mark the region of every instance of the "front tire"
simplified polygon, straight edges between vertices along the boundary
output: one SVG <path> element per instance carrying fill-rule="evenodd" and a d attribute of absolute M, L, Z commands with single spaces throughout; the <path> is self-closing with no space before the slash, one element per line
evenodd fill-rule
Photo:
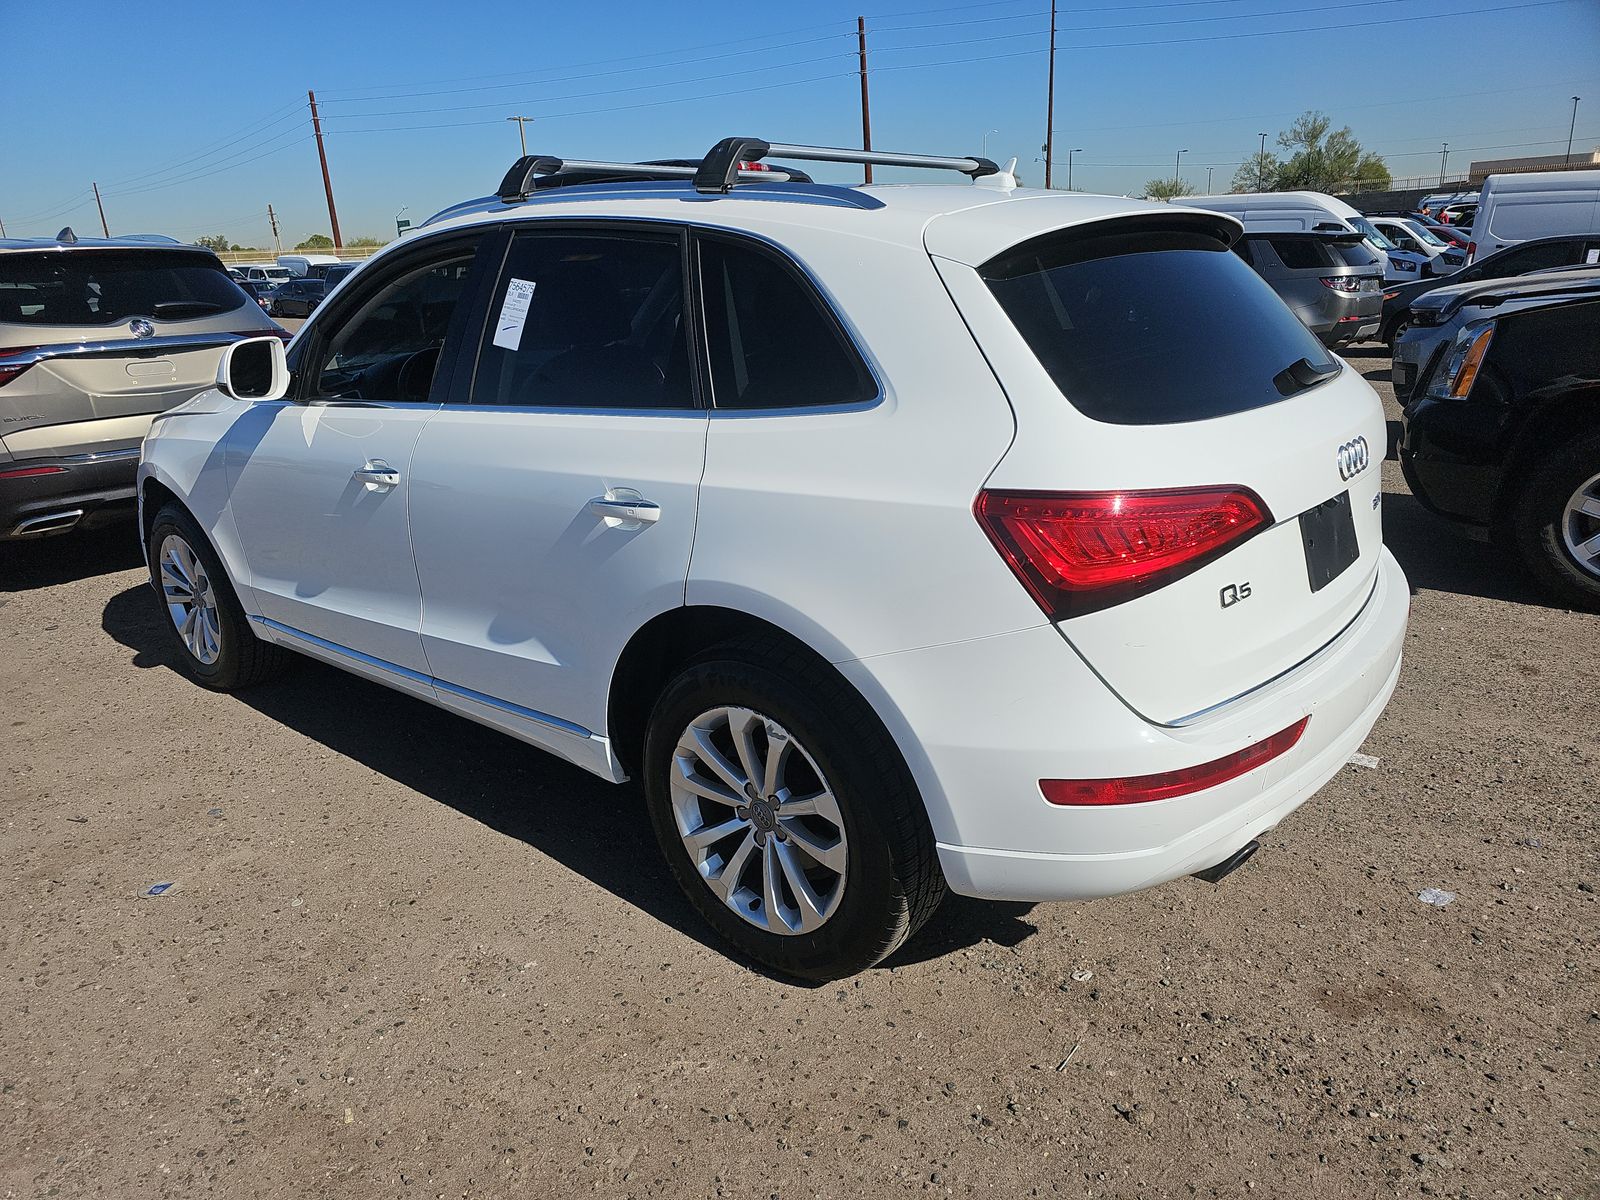
<path fill-rule="evenodd" d="M 181 669 L 195 682 L 213 690 L 230 691 L 252 686 L 280 673 L 291 660 L 289 653 L 256 637 L 216 553 L 191 515 L 176 503 L 169 503 L 158 512 L 151 526 L 147 554 L 153 586 L 161 600 L 166 618 L 164 625 L 172 637 Z"/>
<path fill-rule="evenodd" d="M 690 663 L 665 688 L 650 718 L 644 755 L 645 793 L 653 828 L 674 876 L 704 920 L 744 954 L 785 975 L 821 982 L 853 974 L 888 956 L 925 922 L 942 900 L 944 885 L 924 807 L 898 751 L 870 708 L 834 671 L 777 638 L 759 637 L 726 644 Z"/>
<path fill-rule="evenodd" d="M 1600 433 L 1592 433 L 1536 462 L 1512 513 L 1512 535 L 1525 564 L 1550 594 L 1576 607 L 1600 610 Z"/>

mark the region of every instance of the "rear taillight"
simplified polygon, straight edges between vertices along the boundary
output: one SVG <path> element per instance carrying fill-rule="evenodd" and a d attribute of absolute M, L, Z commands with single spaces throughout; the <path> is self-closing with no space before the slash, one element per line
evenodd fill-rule
<path fill-rule="evenodd" d="M 0 351 L 0 388 L 5 386 L 33 366 L 33 360 L 15 361 L 19 356 L 32 354 L 32 348 L 21 348 L 7 351 Z"/>
<path fill-rule="evenodd" d="M 980 524 L 1024 586 L 1052 621 L 1082 615 L 1157 589 L 1195 571 L 1273 523 L 1266 505 L 1249 489 L 1227 486 L 1180 490 L 1094 493 L 981 492 L 973 508 Z"/>
<path fill-rule="evenodd" d="M 1337 291 L 1351 293 L 1357 292 L 1360 287 L 1360 281 L 1358 277 L 1352 276 L 1338 276 L 1336 277 L 1321 277 L 1320 281 L 1324 286 Z"/>
<path fill-rule="evenodd" d="M 1284 754 L 1298 743 L 1310 719 L 1305 716 L 1293 725 L 1240 751 L 1209 762 L 1173 771 L 1141 776 L 1092 779 L 1049 779 L 1039 781 L 1040 791 L 1049 803 L 1062 806 L 1105 806 L 1143 803 L 1190 794 L 1228 782 Z"/>
<path fill-rule="evenodd" d="M 1467 255 L 1470 260 L 1476 253 L 1476 245 L 1475 241 L 1469 241 L 1467 245 Z"/>

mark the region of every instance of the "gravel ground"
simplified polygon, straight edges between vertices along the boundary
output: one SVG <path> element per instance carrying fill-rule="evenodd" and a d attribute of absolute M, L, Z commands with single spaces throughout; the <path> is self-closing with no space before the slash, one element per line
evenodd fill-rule
<path fill-rule="evenodd" d="M 1600 1194 L 1595 811 L 1600 618 L 1549 608 L 1510 562 L 1428 519 L 1385 463 L 1387 535 L 1416 587 L 1406 665 L 1395 698 L 1364 748 L 1380 765 L 1348 768 L 1220 887 L 1188 879 L 1136 896 L 1081 905 L 1001 906 L 954 900 L 891 963 L 846 983 L 805 990 L 738 966 L 710 942 L 660 864 L 636 791 L 610 788 L 518 743 L 317 664 L 241 697 L 206 694 L 177 675 L 126 529 L 0 551 L 0 775 L 7 783 L 0 843 L 10 916 L 0 928 L 0 1193 L 6 1196 L 885 1196 L 1591 1196 Z M 1351 360 L 1386 391 L 1387 360 L 1358 353 Z M 1444 909 L 1418 902 L 1428 886 L 1457 893 Z"/>

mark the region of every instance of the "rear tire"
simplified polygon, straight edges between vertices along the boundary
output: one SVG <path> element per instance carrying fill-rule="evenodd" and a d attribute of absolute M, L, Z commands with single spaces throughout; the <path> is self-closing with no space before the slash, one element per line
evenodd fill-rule
<path fill-rule="evenodd" d="M 164 627 L 172 639 L 181 669 L 195 682 L 212 690 L 231 691 L 253 686 L 282 672 L 294 659 L 290 653 L 255 636 L 223 566 L 197 522 L 179 505 L 171 502 L 160 509 L 152 523 L 147 549 L 152 583 L 163 605 Z"/>
<path fill-rule="evenodd" d="M 1600 538 L 1600 433 L 1595 431 L 1533 463 L 1530 476 L 1512 511 L 1511 531 L 1515 545 L 1528 568 L 1551 595 L 1574 606 L 1600 610 L 1600 544 L 1594 540 Z"/>
<path fill-rule="evenodd" d="M 777 637 L 762 635 L 723 644 L 693 660 L 662 691 L 649 721 L 643 758 L 645 794 L 651 821 L 672 874 L 702 917 L 740 952 L 782 974 L 817 982 L 849 976 L 889 956 L 922 925 L 943 900 L 944 884 L 924 806 L 898 750 L 867 703 L 830 668 Z"/>

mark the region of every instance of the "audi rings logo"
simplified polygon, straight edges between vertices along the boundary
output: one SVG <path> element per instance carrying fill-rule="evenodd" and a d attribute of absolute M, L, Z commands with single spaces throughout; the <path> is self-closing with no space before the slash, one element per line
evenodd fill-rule
<path fill-rule="evenodd" d="M 1371 461 L 1368 443 L 1364 437 L 1358 437 L 1341 445 L 1336 452 L 1336 457 L 1341 480 L 1348 481 L 1366 469 Z"/>

